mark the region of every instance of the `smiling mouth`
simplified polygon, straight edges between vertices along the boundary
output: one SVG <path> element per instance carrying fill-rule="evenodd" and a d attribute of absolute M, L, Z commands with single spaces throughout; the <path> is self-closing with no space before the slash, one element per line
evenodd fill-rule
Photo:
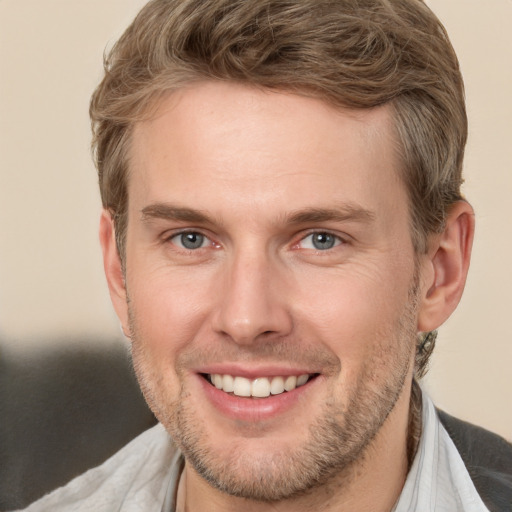
<path fill-rule="evenodd" d="M 303 386 L 319 374 L 307 374 L 283 376 L 265 377 L 261 377 L 253 379 L 249 379 L 239 376 L 234 376 L 227 374 L 202 374 L 207 381 L 218 389 L 226 393 L 240 397 L 253 398 L 265 398 L 271 395 L 278 395 L 292 391 L 297 388 Z"/>

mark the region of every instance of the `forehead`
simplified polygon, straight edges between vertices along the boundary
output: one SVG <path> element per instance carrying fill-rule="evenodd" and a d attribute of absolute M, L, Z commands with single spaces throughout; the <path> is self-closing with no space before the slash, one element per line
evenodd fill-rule
<path fill-rule="evenodd" d="M 272 211 L 317 206 L 323 203 L 365 203 L 364 207 L 379 210 L 398 204 L 405 206 L 407 199 L 398 171 L 395 140 L 391 116 L 387 107 L 369 110 L 351 111 L 337 109 L 319 100 L 293 94 L 263 90 L 237 84 L 206 82 L 173 93 L 162 100 L 154 117 L 135 126 L 131 146 L 129 193 L 129 204 L 139 211 L 152 202 L 194 202 L 193 207 L 240 210 L 265 211 L 272 205 Z"/>

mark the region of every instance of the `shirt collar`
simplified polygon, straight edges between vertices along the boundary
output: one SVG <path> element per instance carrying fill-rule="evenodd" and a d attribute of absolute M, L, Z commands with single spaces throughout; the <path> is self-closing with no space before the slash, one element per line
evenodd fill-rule
<path fill-rule="evenodd" d="M 422 431 L 418 449 L 401 494 L 392 512 L 408 512 L 412 510 L 420 510 L 424 512 L 489 512 L 479 496 L 459 453 L 440 421 L 432 401 L 425 391 L 422 391 Z"/>

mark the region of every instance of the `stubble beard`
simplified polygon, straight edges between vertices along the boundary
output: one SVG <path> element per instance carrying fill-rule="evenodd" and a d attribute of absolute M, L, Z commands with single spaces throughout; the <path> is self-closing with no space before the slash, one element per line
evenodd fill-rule
<path fill-rule="evenodd" d="M 291 443 L 283 452 L 267 454 L 244 453 L 243 442 L 234 445 L 232 451 L 219 453 L 207 437 L 207 421 L 188 399 L 189 394 L 182 384 L 178 398 L 172 401 L 162 384 L 162 377 L 155 374 L 145 355 L 144 343 L 137 336 L 137 323 L 134 313 L 130 310 L 133 362 L 138 379 L 145 397 L 152 410 L 165 427 L 181 450 L 188 464 L 213 487 L 229 495 L 261 502 L 273 502 L 297 498 L 311 493 L 320 487 L 346 487 L 364 464 L 367 451 L 401 395 L 408 378 L 415 345 L 416 333 L 415 315 L 417 294 L 416 287 L 411 287 L 409 305 L 399 319 L 394 332 L 382 333 L 383 339 L 377 346 L 352 390 L 349 400 L 344 404 L 334 398 L 323 405 L 322 412 L 309 427 L 307 440 L 299 447 Z"/>

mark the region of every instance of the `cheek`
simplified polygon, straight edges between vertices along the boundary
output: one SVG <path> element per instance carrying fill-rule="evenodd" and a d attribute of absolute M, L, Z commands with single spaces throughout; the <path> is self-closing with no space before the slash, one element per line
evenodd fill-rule
<path fill-rule="evenodd" d="M 307 337 L 315 336 L 325 344 L 341 361 L 348 372 L 360 366 L 376 352 L 383 350 L 383 345 L 395 343 L 401 319 L 408 306 L 412 275 L 403 266 L 400 271 L 392 265 L 387 266 L 383 264 L 377 267 L 342 269 L 327 276 L 315 276 L 313 272 L 297 289 L 294 315 L 304 330 L 309 331 Z"/>
<path fill-rule="evenodd" d="M 138 339 L 143 341 L 147 348 L 156 355 L 163 355 L 177 352 L 197 336 L 207 315 L 206 306 L 208 302 L 208 288 L 205 284 L 205 278 L 196 272 L 156 268 L 137 275 L 129 282 L 129 296 L 132 319 L 136 324 Z"/>

